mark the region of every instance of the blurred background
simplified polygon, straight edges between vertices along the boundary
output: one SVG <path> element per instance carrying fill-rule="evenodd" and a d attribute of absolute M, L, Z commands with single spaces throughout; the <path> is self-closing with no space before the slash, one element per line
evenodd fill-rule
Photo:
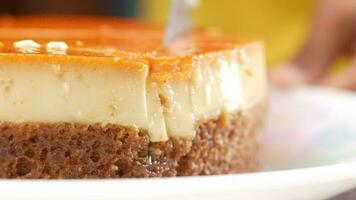
<path fill-rule="evenodd" d="M 270 66 L 275 65 L 289 58 L 296 53 L 305 38 L 313 16 L 313 12 L 317 4 L 316 0 L 228 0 L 202 0 L 200 6 L 194 11 L 194 19 L 196 26 L 211 27 L 217 27 L 243 35 L 255 37 L 265 40 L 267 51 L 267 61 Z M 169 4 L 169 0 L 10 0 L 0 0 L 0 12 L 3 14 L 69 14 L 92 15 L 119 16 L 137 18 L 155 23 L 164 25 L 167 19 Z"/>

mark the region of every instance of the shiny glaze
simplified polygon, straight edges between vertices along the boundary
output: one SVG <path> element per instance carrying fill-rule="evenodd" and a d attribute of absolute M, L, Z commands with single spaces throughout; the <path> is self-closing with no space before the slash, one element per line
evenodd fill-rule
<path fill-rule="evenodd" d="M 35 59 L 37 54 L 42 59 L 55 59 L 52 57 L 64 55 L 54 55 L 46 50 L 46 45 L 51 42 L 64 42 L 68 47 L 64 54 L 68 56 L 74 56 L 107 57 L 116 61 L 121 60 L 125 60 L 147 64 L 152 77 L 158 80 L 165 80 L 169 77 L 176 76 L 180 76 L 182 72 L 189 72 L 191 68 L 193 58 L 202 54 L 221 52 L 239 49 L 252 40 L 235 37 L 234 35 L 224 33 L 216 29 L 196 30 L 188 34 L 183 38 L 177 41 L 169 47 L 162 46 L 161 42 L 163 34 L 163 28 L 151 24 L 132 20 L 106 17 L 82 16 L 22 16 L 16 17 L 8 16 L 0 17 L 0 56 L 12 56 L 23 53 L 14 47 L 14 43 L 23 40 L 32 40 L 41 45 L 35 52 L 30 53 L 27 59 Z M 51 56 L 45 57 L 42 56 L 47 54 Z"/>
<path fill-rule="evenodd" d="M 170 47 L 166 48 L 161 45 L 163 30 L 162 28 L 154 25 L 142 22 L 124 19 L 120 19 L 107 17 L 105 18 L 77 16 L 22 16 L 18 17 L 4 16 L 0 18 L 0 41 L 2 45 L 1 51 L 11 53 L 17 52 L 11 47 L 13 42 L 21 40 L 33 40 L 43 45 L 48 42 L 53 41 L 62 41 L 68 44 L 70 50 L 68 55 L 90 55 L 107 56 L 112 54 L 116 51 L 136 52 L 141 54 L 148 53 L 155 55 L 167 56 L 172 55 L 189 55 L 209 51 L 231 48 L 234 44 L 248 42 L 246 40 L 222 33 L 221 31 L 214 29 L 196 31 L 188 35 L 183 39 L 177 42 Z M 42 47 L 39 53 L 46 53 Z"/>

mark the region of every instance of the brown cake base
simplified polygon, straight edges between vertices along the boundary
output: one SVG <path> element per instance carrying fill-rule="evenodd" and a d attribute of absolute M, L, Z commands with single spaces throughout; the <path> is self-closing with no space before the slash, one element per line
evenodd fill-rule
<path fill-rule="evenodd" d="M 265 110 L 265 102 L 246 110 L 227 115 L 221 115 L 216 119 L 198 123 L 196 137 L 191 141 L 183 139 L 172 139 L 166 142 L 153 143 L 149 141 L 149 137 L 146 131 L 114 125 L 103 126 L 99 124 L 88 125 L 67 123 L 23 123 L 17 124 L 4 122 L 0 124 L 0 178 L 104 178 L 182 176 L 218 174 L 245 172 L 257 170 L 259 166 L 258 162 L 259 138 L 258 133 L 263 122 Z"/>

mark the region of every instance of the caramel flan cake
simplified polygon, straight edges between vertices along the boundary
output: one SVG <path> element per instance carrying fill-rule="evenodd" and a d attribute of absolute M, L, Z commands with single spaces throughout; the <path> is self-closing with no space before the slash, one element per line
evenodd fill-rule
<path fill-rule="evenodd" d="M 162 46 L 163 29 L 146 23 L 121 19 L 71 16 L 25 16 L 13 17 L 5 16 L 0 18 L 0 178 L 105 178 L 188 176 L 248 172 L 258 170 L 259 133 L 263 124 L 266 108 L 267 88 L 263 42 L 256 40 L 246 39 L 214 29 L 201 29 L 192 31 L 168 46 Z"/>

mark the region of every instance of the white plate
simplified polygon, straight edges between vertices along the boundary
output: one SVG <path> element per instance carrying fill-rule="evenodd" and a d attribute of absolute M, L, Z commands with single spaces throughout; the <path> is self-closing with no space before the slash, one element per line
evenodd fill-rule
<path fill-rule="evenodd" d="M 59 181 L 33 180 L 28 181 L 20 180 L 11 181 L 7 180 L 0 181 L 0 199 L 32 199 L 37 200 L 46 199 L 101 199 L 198 199 L 323 199 L 347 190 L 356 186 L 356 95 L 350 92 L 312 87 L 305 87 L 287 91 L 273 91 L 271 98 L 272 103 L 267 128 L 263 137 L 263 154 L 264 172 L 255 173 L 217 176 L 170 178 L 110 180 L 63 180 Z"/>

